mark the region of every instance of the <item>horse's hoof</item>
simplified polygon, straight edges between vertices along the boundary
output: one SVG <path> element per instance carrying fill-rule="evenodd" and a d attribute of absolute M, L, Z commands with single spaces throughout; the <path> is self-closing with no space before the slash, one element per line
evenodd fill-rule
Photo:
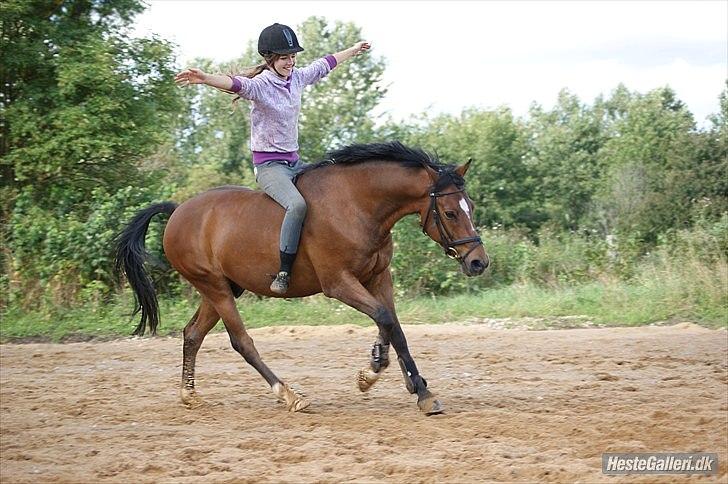
<path fill-rule="evenodd" d="M 186 406 L 191 409 L 198 408 L 204 405 L 204 401 L 198 396 L 194 389 L 190 389 L 182 388 L 180 391 L 180 396 L 182 403 Z"/>
<path fill-rule="evenodd" d="M 304 398 L 299 397 L 293 402 L 291 406 L 288 407 L 288 411 L 291 412 L 297 412 L 302 410 L 306 408 L 310 405 L 310 401 Z"/>
<path fill-rule="evenodd" d="M 289 412 L 297 412 L 307 408 L 311 403 L 301 395 L 294 391 L 285 383 L 277 383 L 272 386 L 273 391 L 279 399 L 281 401 L 285 404 Z"/>
<path fill-rule="evenodd" d="M 439 414 L 444 412 L 444 406 L 434 395 L 427 391 L 427 394 L 424 398 L 418 399 L 417 405 L 421 411 L 427 415 L 432 415 Z"/>
<path fill-rule="evenodd" d="M 380 374 L 373 371 L 370 369 L 366 368 L 360 370 L 357 374 L 357 383 L 358 387 L 361 392 L 366 392 L 376 383 L 380 376 Z"/>

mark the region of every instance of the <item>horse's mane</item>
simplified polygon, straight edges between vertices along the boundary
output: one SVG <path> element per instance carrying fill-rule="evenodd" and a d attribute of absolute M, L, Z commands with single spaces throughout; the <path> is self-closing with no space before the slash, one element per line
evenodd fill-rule
<path fill-rule="evenodd" d="M 440 174 L 436 190 L 453 183 L 460 188 L 465 184 L 463 178 L 455 172 L 455 166 L 440 163 L 438 157 L 419 148 L 408 147 L 398 141 L 391 142 L 362 144 L 352 144 L 339 149 L 328 152 L 324 160 L 306 167 L 302 172 L 303 173 L 333 165 L 349 165 L 370 162 L 391 162 L 411 168 L 422 168 L 426 165 Z"/>

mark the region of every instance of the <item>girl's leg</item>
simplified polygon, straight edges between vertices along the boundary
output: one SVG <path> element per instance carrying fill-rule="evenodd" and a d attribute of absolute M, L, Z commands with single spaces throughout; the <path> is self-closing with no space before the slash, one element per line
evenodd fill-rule
<path fill-rule="evenodd" d="M 293 182 L 298 170 L 287 165 L 273 162 L 264 165 L 257 168 L 257 181 L 261 188 L 272 198 L 285 209 L 285 213 L 282 225 L 279 246 L 281 263 L 279 273 L 271 285 L 271 290 L 281 295 L 287 291 L 293 264 L 296 257 L 301 232 L 307 209 L 306 202 L 298 191 Z"/>

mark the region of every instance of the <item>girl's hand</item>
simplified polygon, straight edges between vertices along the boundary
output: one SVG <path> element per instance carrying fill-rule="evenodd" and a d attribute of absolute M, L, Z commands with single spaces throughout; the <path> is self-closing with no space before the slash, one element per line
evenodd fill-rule
<path fill-rule="evenodd" d="M 364 53 L 368 50 L 369 50 L 371 46 L 368 42 L 364 41 L 357 42 L 352 48 L 355 56 L 360 55 Z"/>
<path fill-rule="evenodd" d="M 369 50 L 371 46 L 368 42 L 364 41 L 360 41 L 353 45 L 353 46 L 346 49 L 333 55 L 335 58 L 338 64 L 353 58 L 354 57 L 362 54 Z"/>
<path fill-rule="evenodd" d="M 208 75 L 201 70 L 196 68 L 190 68 L 177 74 L 174 79 L 177 84 L 181 86 L 186 86 L 192 84 L 205 84 Z"/>

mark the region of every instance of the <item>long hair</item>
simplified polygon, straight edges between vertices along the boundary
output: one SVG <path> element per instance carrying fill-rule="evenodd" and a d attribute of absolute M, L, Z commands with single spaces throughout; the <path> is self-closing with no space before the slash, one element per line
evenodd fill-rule
<path fill-rule="evenodd" d="M 240 76 L 242 77 L 253 78 L 260 74 L 271 66 L 274 65 L 272 64 L 282 56 L 273 53 L 264 55 L 264 62 L 251 67 L 248 67 L 240 69 L 238 68 L 232 69 L 231 76 Z"/>
<path fill-rule="evenodd" d="M 241 68 L 237 66 L 233 66 L 227 75 L 231 78 L 238 76 L 252 79 L 274 65 L 272 64 L 281 57 L 280 54 L 271 53 L 264 55 L 264 62 L 251 67 Z M 242 98 L 231 91 L 217 88 L 219 90 L 231 94 L 237 95 L 232 101 L 234 110 L 237 102 Z"/>

